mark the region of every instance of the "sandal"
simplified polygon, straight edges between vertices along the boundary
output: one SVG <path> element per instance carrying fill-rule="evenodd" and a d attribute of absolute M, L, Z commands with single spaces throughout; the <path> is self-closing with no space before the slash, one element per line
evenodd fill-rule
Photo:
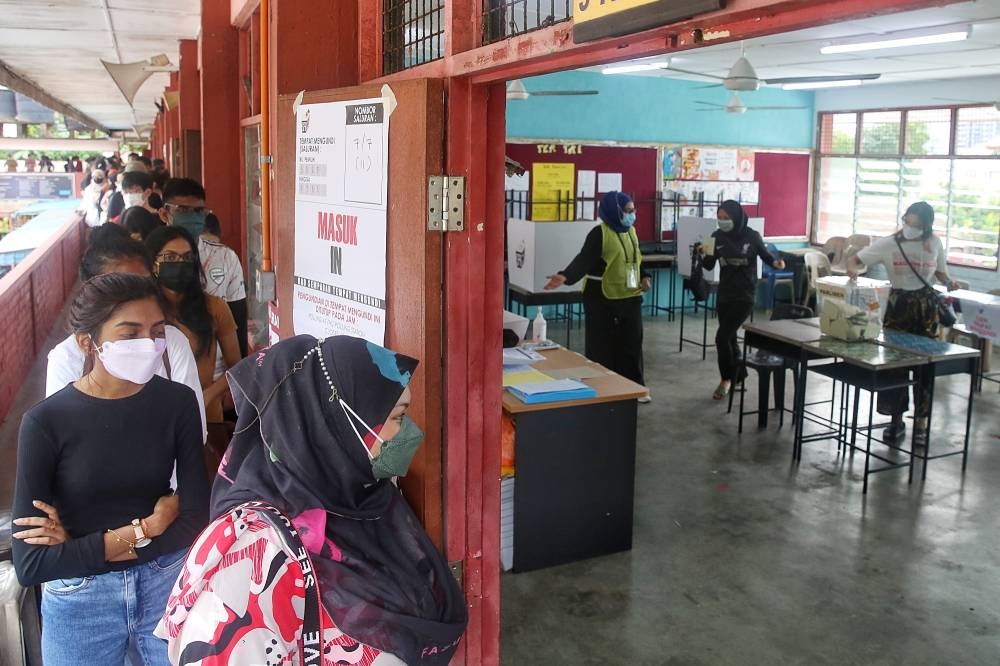
<path fill-rule="evenodd" d="M 731 385 L 728 385 L 724 383 L 720 383 L 714 392 L 712 396 L 713 400 L 719 401 L 724 399 L 727 396 L 731 389 Z"/>

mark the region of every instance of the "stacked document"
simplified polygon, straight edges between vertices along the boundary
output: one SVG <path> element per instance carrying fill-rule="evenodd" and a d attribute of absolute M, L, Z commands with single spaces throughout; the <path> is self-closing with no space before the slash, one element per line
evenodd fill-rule
<path fill-rule="evenodd" d="M 500 534 L 501 556 L 501 563 L 503 571 L 510 571 L 513 566 L 513 558 L 514 536 L 513 532 L 514 514 L 514 491 L 515 477 L 506 477 L 501 480 L 501 525 Z"/>
<path fill-rule="evenodd" d="M 537 404 L 584 399 L 597 397 L 597 390 L 577 380 L 569 379 L 562 379 L 543 382 L 513 385 L 506 387 L 512 394 L 526 404 Z"/>

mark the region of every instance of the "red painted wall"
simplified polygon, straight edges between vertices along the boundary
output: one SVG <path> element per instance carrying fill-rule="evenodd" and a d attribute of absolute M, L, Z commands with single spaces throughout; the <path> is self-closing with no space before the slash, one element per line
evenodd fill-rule
<path fill-rule="evenodd" d="M 563 152 L 560 144 L 544 144 L 540 142 L 528 144 L 506 144 L 506 155 L 531 171 L 534 162 L 549 163 L 574 163 L 577 173 L 581 170 L 591 170 L 601 173 L 622 173 L 622 190 L 636 198 L 636 230 L 640 239 L 644 241 L 652 240 L 654 233 L 655 198 L 657 190 L 657 152 L 656 148 L 596 146 L 583 145 L 581 154 L 569 155 Z M 538 145 L 557 145 L 556 153 L 539 153 Z"/>
<path fill-rule="evenodd" d="M 810 154 L 771 153 L 757 152 L 755 158 L 755 177 L 760 184 L 760 202 L 756 209 L 749 207 L 748 215 L 765 217 L 765 235 L 769 237 L 782 236 L 806 236 L 807 230 L 810 172 Z"/>

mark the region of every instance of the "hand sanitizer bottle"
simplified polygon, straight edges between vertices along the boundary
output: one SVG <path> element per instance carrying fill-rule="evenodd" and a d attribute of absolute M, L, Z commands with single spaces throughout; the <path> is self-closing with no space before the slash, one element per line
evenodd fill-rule
<path fill-rule="evenodd" d="M 547 340 L 547 323 L 543 315 L 541 307 L 539 308 L 533 321 L 532 328 L 534 339 L 535 341 L 540 343 Z"/>

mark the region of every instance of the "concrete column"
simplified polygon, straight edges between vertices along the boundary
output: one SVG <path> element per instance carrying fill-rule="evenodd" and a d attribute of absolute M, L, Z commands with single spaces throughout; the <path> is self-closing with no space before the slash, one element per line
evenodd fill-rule
<path fill-rule="evenodd" d="M 223 242 L 241 253 L 243 249 L 240 208 L 240 181 L 242 170 L 240 159 L 238 33 L 230 23 L 230 8 L 228 4 L 210 0 L 203 0 L 201 14 L 201 35 L 199 39 L 201 158 L 202 182 L 206 190 L 208 204 L 219 218 Z"/>

